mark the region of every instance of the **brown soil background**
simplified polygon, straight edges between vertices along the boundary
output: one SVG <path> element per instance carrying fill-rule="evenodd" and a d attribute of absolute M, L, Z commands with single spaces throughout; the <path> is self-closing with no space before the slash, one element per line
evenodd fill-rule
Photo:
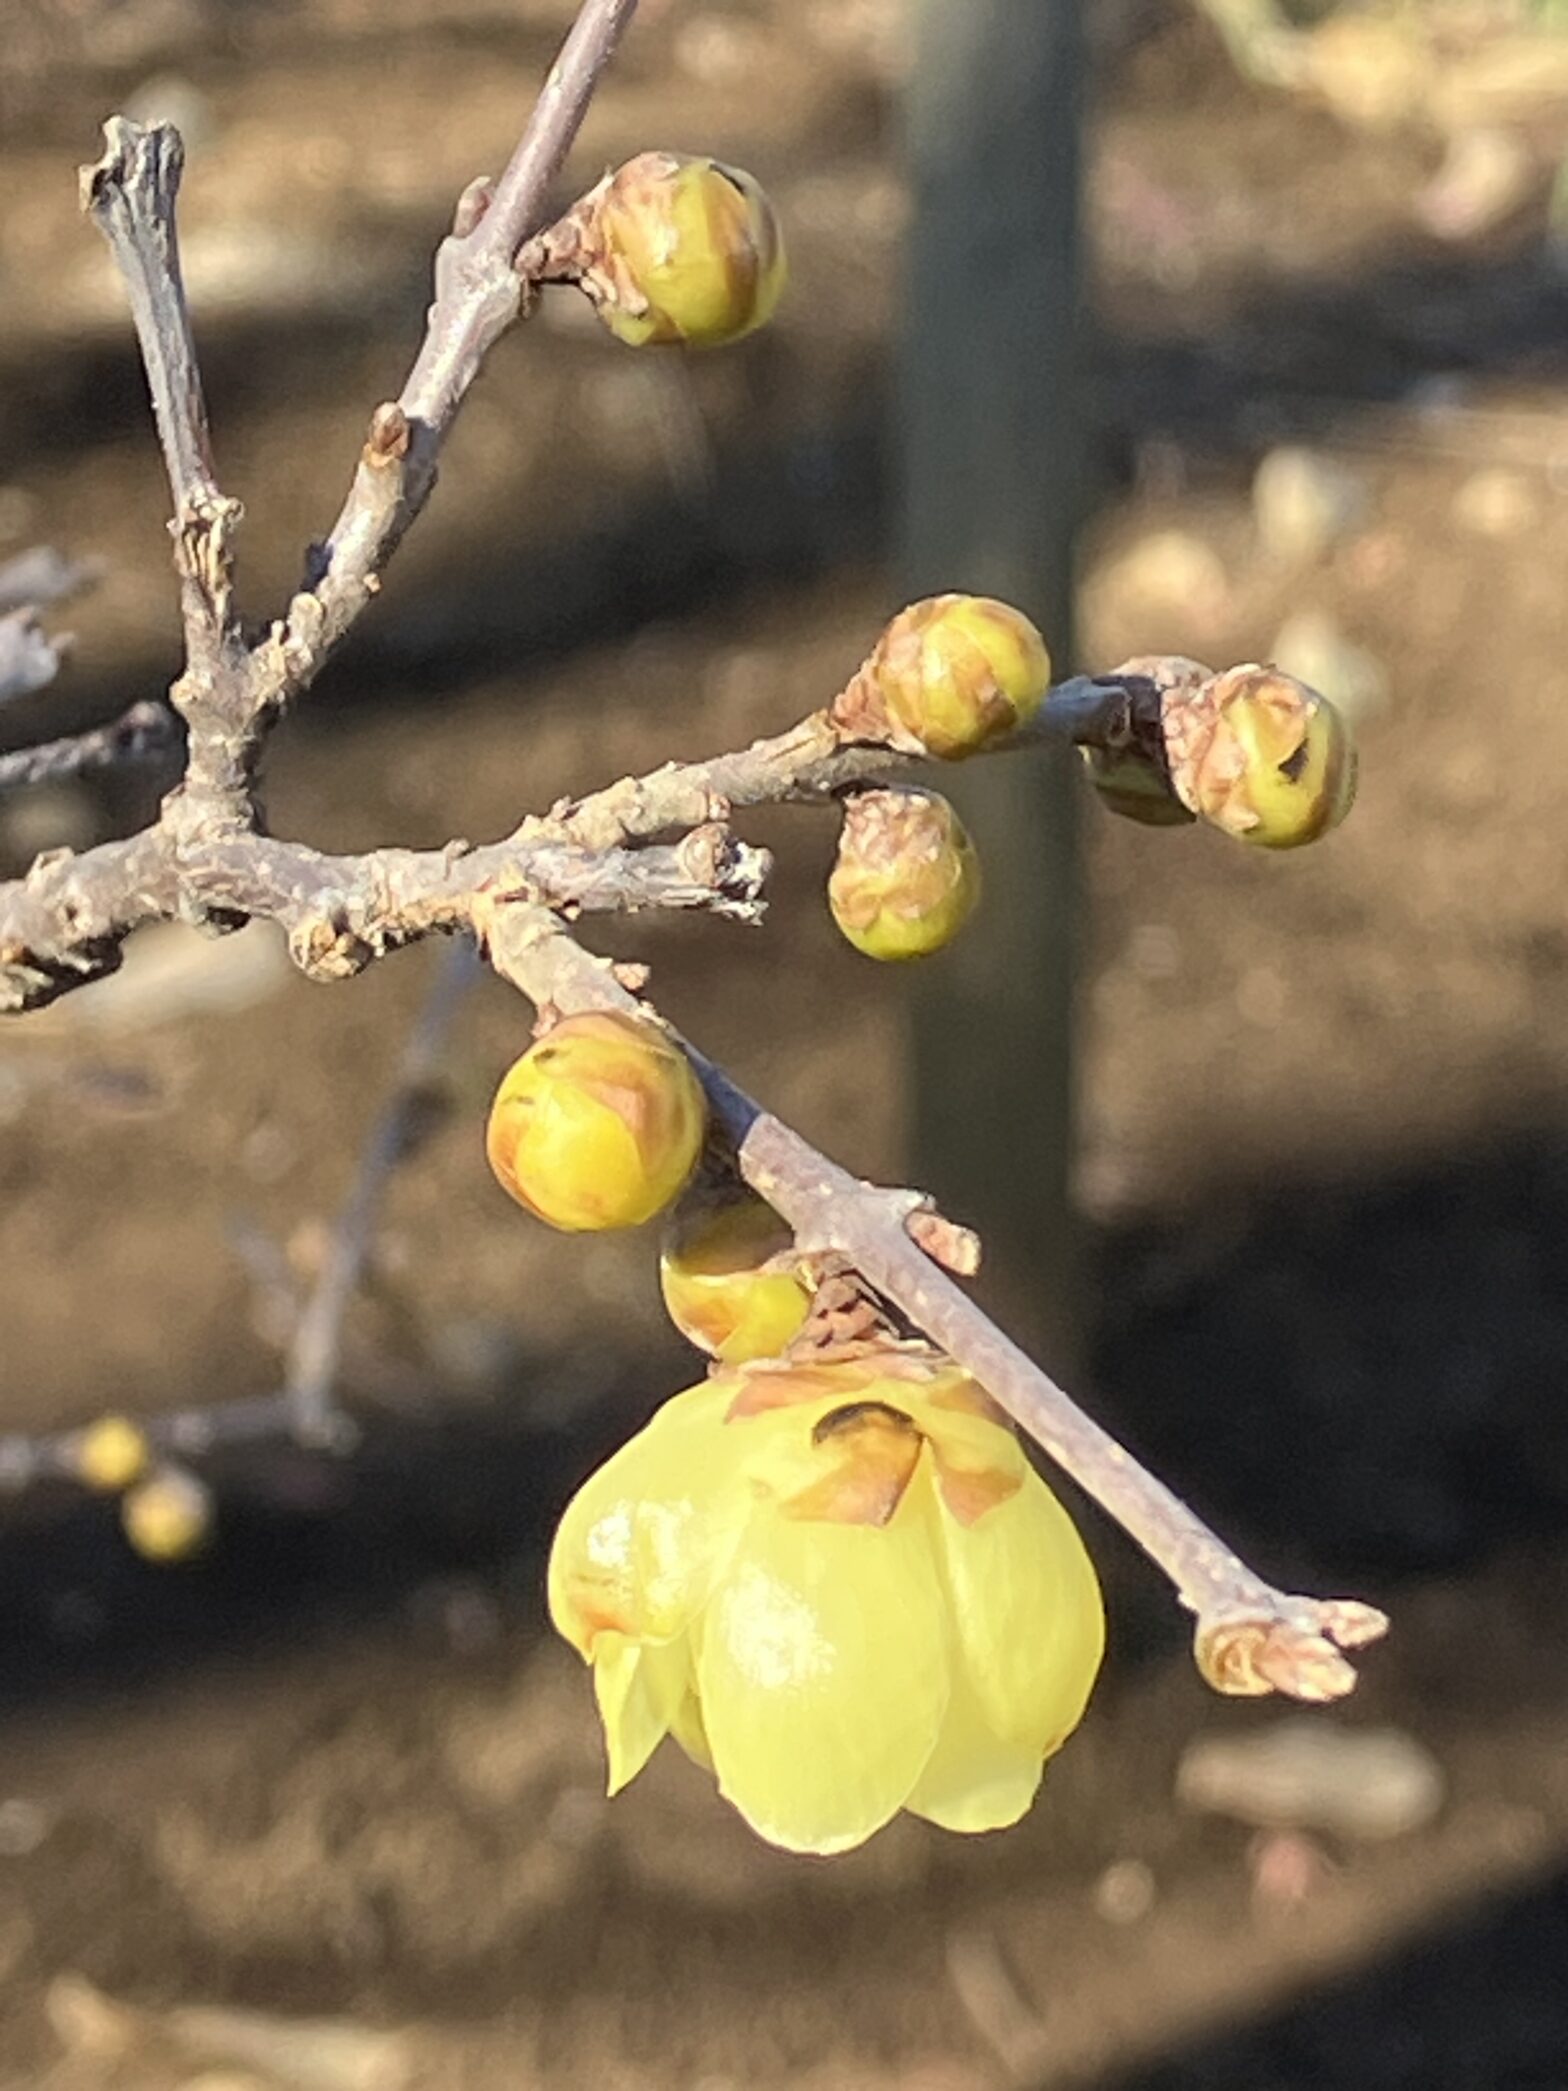
<path fill-rule="evenodd" d="M 1101 20 L 1090 195 L 1100 329 L 1092 380 L 1100 502 L 1084 551 L 1081 651 L 1094 664 L 1158 645 L 1228 661 L 1264 654 L 1288 609 L 1320 609 L 1387 668 L 1388 699 L 1365 726 L 1362 804 L 1331 847 L 1261 863 L 1212 839 L 1089 822 L 1080 1189 L 1095 1248 L 1094 1406 L 1283 1581 L 1375 1595 L 1398 1624 L 1342 1719 L 1419 1734 L 1448 1774 L 1448 1806 L 1426 1832 L 1374 1849 L 1322 1844 L 1300 1901 L 1259 1899 L 1249 1832 L 1175 1809 L 1172 1770 L 1187 1739 L 1272 1718 L 1204 1695 L 1161 1585 L 1101 1519 L 1090 1521 L 1113 1606 L 1113 1662 L 1089 1720 L 1019 1831 L 969 1842 L 906 1824 L 831 1866 L 789 1860 L 752 1843 L 689 1767 L 667 1760 L 608 1806 L 584 1679 L 543 1630 L 539 1562 L 554 1512 L 591 1461 L 688 1367 L 659 1317 L 647 1244 L 558 1242 L 519 1220 L 481 1168 L 474 1126 L 521 1019 L 493 984 L 473 995 L 448 1058 L 453 1112 L 393 1187 L 353 1359 L 370 1432 L 349 1465 L 258 1452 L 219 1468 L 221 1543 L 188 1572 L 157 1575 L 125 1554 L 106 1508 L 39 1492 L 7 1507 L 0 1537 L 0 2085 L 219 2087 L 171 2036 L 171 2006 L 218 2003 L 401 2030 L 419 2086 L 637 2091 L 986 2091 L 1008 2085 L 1171 2091 L 1568 2087 L 1568 1554 L 1568 1056 L 1565 280 L 1542 259 L 1545 175 L 1485 240 L 1439 244 L 1415 213 L 1439 152 L 1423 134 L 1365 132 L 1238 82 L 1202 23 L 1158 10 Z M 712 147 L 768 179 L 795 243 L 795 292 L 776 332 L 711 363 L 643 363 L 553 310 L 497 354 L 379 612 L 277 747 L 268 797 L 276 827 L 342 847 L 495 833 L 563 790 L 780 725 L 837 686 L 885 615 L 881 417 L 902 200 L 892 148 L 897 9 L 874 0 L 649 7 L 589 125 L 584 168 L 649 143 Z M 247 599 L 276 601 L 336 503 L 370 404 L 396 387 L 444 211 L 473 171 L 498 163 L 566 4 L 54 4 L 0 9 L 0 556 L 38 536 L 105 561 L 65 683 L 6 729 L 79 724 L 166 680 L 176 660 L 159 471 L 127 330 L 73 193 L 101 114 L 173 69 L 194 116 L 185 231 L 226 482 L 247 499 Z M 0 1039 L 0 1432 L 266 1390 L 277 1363 L 229 1229 L 244 1214 L 308 1269 L 434 961 L 416 952 L 334 990 L 249 962 L 247 1007 L 190 1010 L 220 960 L 181 934 L 147 946 L 140 1005 L 76 999 Z M 826 826 L 779 814 L 752 829 L 782 853 L 773 918 L 760 936 L 692 923 L 621 930 L 684 1025 L 805 1130 L 868 1174 L 899 1171 L 901 993 L 836 943 L 820 905 Z M 1264 449 L 1305 438 L 1362 475 L 1364 515 L 1309 571 L 1283 572 L 1257 549 L 1247 487 Z M 6 863 L 135 818 L 147 780 L 5 809 Z M 76 1973 L 147 2012 L 120 2052 L 61 2037 L 60 1977 Z M 1218 582 L 1140 584 L 1124 555 L 1172 528 L 1212 548 Z M 1095 1884 L 1127 1858 L 1150 1869 L 1151 1907 L 1118 1925 Z M 1532 113 L 1543 171 L 1564 111 Z"/>

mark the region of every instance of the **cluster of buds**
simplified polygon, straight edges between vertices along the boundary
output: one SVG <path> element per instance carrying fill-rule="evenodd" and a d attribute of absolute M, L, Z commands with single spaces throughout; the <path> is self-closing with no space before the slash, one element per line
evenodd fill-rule
<path fill-rule="evenodd" d="M 846 801 L 836 860 L 827 885 L 831 916 L 846 938 L 865 955 L 882 961 L 906 961 L 926 956 L 949 943 L 977 906 L 981 889 L 979 859 L 954 807 L 937 793 L 887 787 L 857 792 Z"/>
<path fill-rule="evenodd" d="M 782 235 L 772 204 L 753 176 L 710 159 L 650 150 L 625 163 L 587 196 L 572 217 L 572 258 L 565 272 L 590 298 L 603 324 L 621 341 L 633 346 L 663 343 L 709 348 L 735 342 L 769 321 L 778 303 L 788 275 Z"/>
<path fill-rule="evenodd" d="M 197 1477 L 181 1467 L 157 1463 L 145 1431 L 131 1419 L 111 1413 L 77 1433 L 69 1445 L 68 1461 L 79 1482 L 96 1493 L 118 1496 L 121 1527 L 133 1548 L 146 1559 L 167 1564 L 189 1558 L 204 1546 L 212 1531 L 213 1511 L 211 1493 Z"/>
<path fill-rule="evenodd" d="M 560 1020 L 507 1071 L 493 1100 L 487 1130 L 487 1157 L 502 1186 L 529 1211 L 562 1231 L 595 1231 L 637 1226 L 665 1210 L 684 1189 L 700 1157 L 706 1130 L 706 1101 L 688 1056 L 656 1022 L 612 1012 L 592 1012 Z"/>

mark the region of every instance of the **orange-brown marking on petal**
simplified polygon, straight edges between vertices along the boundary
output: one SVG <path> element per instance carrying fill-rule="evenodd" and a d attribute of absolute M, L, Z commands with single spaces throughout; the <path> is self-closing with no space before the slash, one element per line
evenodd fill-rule
<path fill-rule="evenodd" d="M 944 1506 L 957 1522 L 966 1527 L 971 1526 L 989 1511 L 1010 1499 L 1022 1485 L 1022 1475 L 995 1468 L 972 1469 L 956 1466 L 935 1448 L 938 1484 Z"/>
<path fill-rule="evenodd" d="M 853 1392 L 852 1385 L 845 1385 L 852 1368 L 842 1365 L 815 1365 L 804 1363 L 781 1370 L 768 1370 L 745 1373 L 739 1390 L 726 1412 L 725 1421 L 739 1420 L 788 1406 L 815 1402 L 836 1394 Z"/>
<path fill-rule="evenodd" d="M 590 1650 L 600 1634 L 610 1630 L 630 1638 L 635 1636 L 635 1625 L 600 1586 L 585 1585 L 574 1579 L 567 1581 L 565 1593 L 566 1601 L 582 1625 Z"/>
<path fill-rule="evenodd" d="M 967 1374 L 954 1374 L 939 1383 L 927 1397 L 932 1408 L 974 1415 L 1010 1431 L 1011 1425 L 1006 1415 L 982 1386 Z"/>
<path fill-rule="evenodd" d="M 912 1433 L 917 1429 L 912 1420 L 905 1412 L 879 1400 L 860 1400 L 847 1403 L 819 1419 L 812 1432 L 813 1443 L 818 1445 L 847 1432 L 857 1432 L 866 1425 L 880 1425 Z"/>
<path fill-rule="evenodd" d="M 813 1441 L 829 1463 L 821 1477 L 779 1503 L 784 1515 L 804 1521 L 885 1526 L 893 1516 L 914 1473 L 924 1440 L 908 1417 L 880 1402 L 852 1403 L 822 1419 L 813 1432 Z"/>

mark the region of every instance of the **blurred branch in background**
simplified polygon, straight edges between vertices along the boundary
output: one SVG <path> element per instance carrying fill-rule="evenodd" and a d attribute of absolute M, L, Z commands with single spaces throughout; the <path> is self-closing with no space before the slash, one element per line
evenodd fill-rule
<path fill-rule="evenodd" d="M 907 142 L 914 207 L 906 246 L 898 421 L 902 451 L 900 574 L 908 594 L 961 586 L 1016 602 L 1037 621 L 1058 664 L 1070 656 L 1071 553 L 1078 508 L 1083 396 L 1078 360 L 1079 134 L 1083 80 L 1081 9 L 1074 5 L 1017 6 L 1014 0 L 915 0 L 916 64 L 908 95 Z M 935 976 L 914 983 L 914 1180 L 934 1184 L 960 1218 L 985 1214 L 988 1257 L 1007 1319 L 1062 1358 L 1075 1351 L 1075 1257 L 1068 1199 L 1072 1101 L 1072 998 L 1076 923 L 1081 902 L 1076 843 L 1078 796 L 1065 762 L 971 770 L 952 793 L 980 844 L 990 901 Z"/>

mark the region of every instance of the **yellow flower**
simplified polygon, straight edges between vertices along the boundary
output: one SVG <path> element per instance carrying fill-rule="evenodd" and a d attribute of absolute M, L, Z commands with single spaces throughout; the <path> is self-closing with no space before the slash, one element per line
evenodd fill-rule
<path fill-rule="evenodd" d="M 1095 1573 L 1072 1522 L 1027 1462 L 1008 1424 L 973 1380 L 946 1360 L 892 1350 L 857 1359 L 743 1366 L 673 1398 L 585 1484 L 566 1511 L 551 1554 L 549 1601 L 556 1627 L 591 1664 L 607 1741 L 611 1793 L 625 1786 L 670 1732 L 763 1838 L 791 1850 L 831 1854 L 861 1843 L 904 1808 L 955 1831 L 1003 1828 L 1028 1811 L 1047 1759 L 1079 1723 L 1103 1653 L 1103 1615 Z"/>

